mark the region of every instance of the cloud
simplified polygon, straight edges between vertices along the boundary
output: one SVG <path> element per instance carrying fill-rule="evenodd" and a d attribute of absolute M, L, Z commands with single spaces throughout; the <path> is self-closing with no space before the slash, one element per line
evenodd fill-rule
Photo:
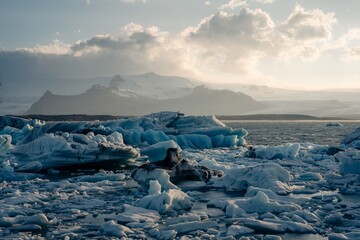
<path fill-rule="evenodd" d="M 319 56 L 320 49 L 317 44 L 331 40 L 331 27 L 336 21 L 332 13 L 326 14 L 319 10 L 314 10 L 308 11 L 297 5 L 293 11 L 286 20 L 276 25 L 269 14 L 262 10 L 245 8 L 241 9 L 239 13 L 231 13 L 221 12 L 207 18 L 203 19 L 197 27 L 187 30 L 188 38 L 201 50 L 201 59 L 212 67 L 217 67 L 224 71 L 235 72 L 241 74 L 247 74 L 256 72 L 256 68 L 259 61 L 265 57 L 277 58 L 279 60 L 288 60 L 292 58 L 301 58 L 305 60 L 313 59 Z"/>
<path fill-rule="evenodd" d="M 19 74 L 18 69 L 24 69 L 20 73 L 35 74 L 43 74 L 51 76 L 61 76 L 82 77 L 108 75 L 119 73 L 130 74 L 152 71 L 163 74 L 189 76 L 203 80 L 218 80 L 219 76 L 233 80 L 241 76 L 241 79 L 265 78 L 258 69 L 259 62 L 265 58 L 272 58 L 282 61 L 301 58 L 307 60 L 317 58 L 321 52 L 320 45 L 330 42 L 332 35 L 332 26 L 336 21 L 333 13 L 325 13 L 319 10 L 307 10 L 297 5 L 287 19 L 276 24 L 268 13 L 259 9 L 250 9 L 245 7 L 236 13 L 219 12 L 204 19 L 196 26 L 188 28 L 178 33 L 170 33 L 153 26 L 147 27 L 131 23 L 123 27 L 119 36 L 103 35 L 97 35 L 87 39 L 81 40 L 71 45 L 66 44 L 57 40 L 48 45 L 38 45 L 33 48 L 26 48 L 13 51 L 0 51 L 0 72 L 5 74 Z"/>
<path fill-rule="evenodd" d="M 265 3 L 266 4 L 270 4 L 274 2 L 276 0 L 253 0 L 256 2 Z"/>
<path fill-rule="evenodd" d="M 299 5 L 297 5 L 294 10 L 284 23 L 279 26 L 279 30 L 289 38 L 294 39 L 301 41 L 327 41 L 331 39 L 332 35 L 332 25 L 337 21 L 334 16 L 334 13 L 325 13 L 318 9 L 306 11 L 304 8 Z"/>
<path fill-rule="evenodd" d="M 360 45 L 360 28 L 351 28 L 337 39 L 326 44 L 321 48 L 322 53 L 328 55 L 336 55 L 336 54 L 343 60 L 347 62 L 349 62 L 360 59 L 359 47 Z"/>
<path fill-rule="evenodd" d="M 59 40 L 55 39 L 53 42 L 47 45 L 41 45 L 39 44 L 32 48 L 21 48 L 17 50 L 33 53 L 50 54 L 56 54 L 60 55 L 69 53 L 71 49 L 71 45 L 70 44 L 66 44 Z"/>
<path fill-rule="evenodd" d="M 132 3 L 130 4 L 139 3 L 137 2 L 141 3 L 145 3 L 149 1 L 147 0 L 121 0 L 121 2 L 126 3 Z"/>
<path fill-rule="evenodd" d="M 219 9 L 222 10 L 234 9 L 237 8 L 242 7 L 246 5 L 246 0 L 230 0 L 228 3 L 221 5 Z"/>

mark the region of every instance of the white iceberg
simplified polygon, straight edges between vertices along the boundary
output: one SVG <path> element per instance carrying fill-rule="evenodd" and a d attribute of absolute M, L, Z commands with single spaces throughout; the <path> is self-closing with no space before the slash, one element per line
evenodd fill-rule
<path fill-rule="evenodd" d="M 290 177 L 289 172 L 279 165 L 274 163 L 267 163 L 258 165 L 240 168 L 237 168 L 226 170 L 224 176 L 214 181 L 214 187 L 220 187 L 230 189 L 238 191 L 244 191 L 251 186 L 269 189 L 279 194 L 286 194 L 292 191 L 289 185 Z"/>
<path fill-rule="evenodd" d="M 132 176 L 137 183 L 145 190 L 149 189 L 150 185 L 150 181 L 152 181 L 156 180 L 160 185 L 162 190 L 165 191 L 171 189 L 179 189 L 177 186 L 170 181 L 170 176 L 166 170 L 158 168 L 151 171 L 146 170 L 148 169 L 138 168 L 133 174 L 133 176 Z"/>
<path fill-rule="evenodd" d="M 342 140 L 341 144 L 342 146 L 355 148 L 360 150 L 360 128 L 357 128 L 357 129 L 348 135 Z"/>
<path fill-rule="evenodd" d="M 288 143 L 278 146 L 269 147 L 267 146 L 256 146 L 255 148 L 256 158 L 266 159 L 270 160 L 277 159 L 289 159 L 293 160 L 298 156 L 300 149 L 300 144 L 298 143 Z"/>
<path fill-rule="evenodd" d="M 164 160 L 166 156 L 168 148 L 176 148 L 180 150 L 181 150 L 177 143 L 172 140 L 169 141 L 161 142 L 159 142 L 141 150 L 141 154 L 149 157 L 150 162 L 154 162 Z"/>
<path fill-rule="evenodd" d="M 339 161 L 340 162 L 339 166 L 339 170 L 340 174 L 344 175 L 347 174 L 360 174 L 360 151 L 355 149 L 346 149 L 346 151 L 337 153 L 335 156 Z"/>
<path fill-rule="evenodd" d="M 170 189 L 161 193 L 161 189 L 160 184 L 156 180 L 151 182 L 149 191 L 149 195 L 148 195 L 137 201 L 137 205 L 141 207 L 157 211 L 161 213 L 165 213 L 170 211 L 174 211 L 185 210 L 192 208 L 192 202 L 190 197 L 185 193 L 180 190 L 176 189 Z"/>
<path fill-rule="evenodd" d="M 12 137 L 9 135 L 0 135 L 0 158 L 5 158 L 8 150 L 10 149 L 12 145 L 11 146 Z"/>
<path fill-rule="evenodd" d="M 117 238 L 127 237 L 127 234 L 135 233 L 132 230 L 127 227 L 116 223 L 112 220 L 103 224 L 100 229 L 100 233 L 103 235 L 109 236 L 112 237 L 119 237 Z"/>
<path fill-rule="evenodd" d="M 289 212 L 297 210 L 301 210 L 301 207 L 296 204 L 290 203 L 279 203 L 273 200 L 270 201 L 269 197 L 263 192 L 259 191 L 254 197 L 244 199 L 234 200 L 229 200 L 226 209 L 226 215 L 233 218 L 241 216 L 244 213 L 256 213 L 260 214 L 267 213 L 274 213 L 276 214 L 285 212 Z"/>

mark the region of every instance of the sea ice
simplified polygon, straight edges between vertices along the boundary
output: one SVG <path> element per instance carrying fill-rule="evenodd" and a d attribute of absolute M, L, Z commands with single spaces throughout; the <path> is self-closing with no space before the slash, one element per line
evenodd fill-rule
<path fill-rule="evenodd" d="M 288 184 L 290 180 L 290 176 L 289 172 L 279 165 L 274 163 L 265 163 L 267 164 L 262 164 L 246 167 L 226 170 L 224 176 L 214 181 L 214 187 L 220 187 L 241 191 L 245 190 L 251 186 L 265 188 L 270 189 L 275 192 L 279 194 L 286 194 L 292 191 Z"/>
<path fill-rule="evenodd" d="M 172 140 L 168 141 L 162 142 L 159 142 L 141 150 L 141 154 L 143 155 L 147 155 L 149 158 L 150 162 L 154 162 L 163 160 L 166 157 L 167 151 L 170 148 L 175 148 L 181 150 L 177 143 Z"/>
<path fill-rule="evenodd" d="M 360 174 L 360 151 L 355 149 L 346 149 L 346 151 L 337 153 L 335 156 L 339 161 L 340 162 L 339 166 L 339 170 L 340 174 L 344 175 L 347 174 Z"/>
<path fill-rule="evenodd" d="M 139 185 L 144 189 L 142 190 L 147 190 L 149 187 L 149 182 L 152 180 L 157 180 L 160 185 L 162 190 L 177 189 L 178 189 L 178 187 L 170 181 L 170 176 L 165 169 L 162 169 L 158 168 L 151 171 L 148 171 L 147 169 L 137 168 L 132 177 L 135 178 L 133 179 L 139 183 Z"/>
<path fill-rule="evenodd" d="M 127 237 L 127 234 L 135 233 L 127 227 L 116 223 L 112 220 L 105 223 L 101 226 L 100 233 L 107 236 L 122 238 L 123 237 Z"/>
<path fill-rule="evenodd" d="M 12 139 L 10 135 L 0 135 L 0 158 L 5 158 L 7 153 L 8 149 L 10 149 L 12 145 L 11 144 Z"/>
<path fill-rule="evenodd" d="M 174 189 L 170 189 L 161 193 L 149 194 L 149 195 L 142 198 L 143 199 L 138 200 L 137 205 L 148 209 L 155 210 L 161 213 L 164 213 L 175 210 L 173 211 L 185 210 L 190 209 L 192 206 L 192 202 L 190 197 L 185 193 L 180 190 Z"/>
<path fill-rule="evenodd" d="M 116 220 L 122 223 L 138 222 L 155 221 L 159 221 L 161 217 L 157 211 L 147 209 L 140 207 L 133 206 L 128 204 L 124 204 L 124 210 L 121 214 L 117 215 Z"/>
<path fill-rule="evenodd" d="M 262 192 L 258 192 L 254 197 L 246 199 L 235 200 L 231 200 L 230 199 L 229 204 L 233 204 L 240 208 L 247 213 L 256 213 L 260 214 L 269 212 L 271 213 L 275 213 L 290 212 L 298 210 L 302 209 L 301 208 L 301 207 L 293 203 L 279 203 L 274 201 L 270 201 L 268 196 L 264 193 Z M 237 217 L 235 212 L 228 211 L 227 206 L 226 210 L 226 214 L 231 217 Z"/>
<path fill-rule="evenodd" d="M 139 156 L 138 152 L 133 148 L 120 143 L 107 141 L 105 137 L 97 135 L 91 137 L 84 135 L 73 134 L 63 135 L 47 134 L 29 143 L 15 146 L 10 152 L 15 158 L 18 165 L 18 169 L 25 171 L 30 171 L 68 167 L 74 165 L 82 165 L 110 161 L 124 162 L 135 159 Z"/>
<path fill-rule="evenodd" d="M 299 152 L 300 148 L 300 144 L 298 143 L 288 143 L 278 146 L 269 147 L 267 146 L 257 146 L 253 148 L 255 148 L 256 158 L 266 159 L 270 160 L 275 159 L 292 159 L 292 160 L 296 158 Z"/>
<path fill-rule="evenodd" d="M 360 127 L 348 135 L 342 140 L 341 145 L 343 146 L 355 148 L 360 150 Z"/>

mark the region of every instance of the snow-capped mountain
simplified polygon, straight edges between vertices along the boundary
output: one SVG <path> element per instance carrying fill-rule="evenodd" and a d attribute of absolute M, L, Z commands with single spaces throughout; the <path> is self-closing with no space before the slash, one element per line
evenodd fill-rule
<path fill-rule="evenodd" d="M 180 111 L 188 114 L 201 115 L 215 115 L 240 114 L 264 108 L 266 105 L 258 102 L 246 94 L 232 92 L 228 90 L 215 90 L 200 86 L 189 90 L 189 94 L 179 97 L 164 99 L 155 99 L 148 96 L 142 96 L 130 90 L 124 90 L 119 93 L 118 89 L 114 90 L 114 84 L 117 89 L 118 87 L 113 80 L 110 87 L 95 85 L 84 93 L 76 95 L 56 95 L 48 91 L 35 103 L 31 107 L 26 114 L 90 114 L 95 115 L 99 114 L 122 115 L 142 115 L 148 113 L 167 110 Z M 116 83 L 119 83 L 120 79 L 116 76 Z"/>
<path fill-rule="evenodd" d="M 166 99 L 173 98 L 182 97 L 190 93 L 195 86 L 192 82 L 185 78 L 173 76 L 162 76 L 152 72 L 139 75 L 117 75 L 113 77 L 110 83 L 110 89 L 114 92 L 122 96 L 139 96 L 146 97 L 154 99 Z"/>

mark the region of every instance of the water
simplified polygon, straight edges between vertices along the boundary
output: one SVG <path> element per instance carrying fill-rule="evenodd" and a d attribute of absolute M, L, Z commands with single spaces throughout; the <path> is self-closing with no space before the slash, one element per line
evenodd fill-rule
<path fill-rule="evenodd" d="M 249 134 L 246 138 L 248 144 L 255 145 L 267 145 L 271 146 L 280 145 L 285 143 L 304 142 L 308 142 L 316 144 L 328 145 L 335 146 L 339 145 L 343 138 L 360 126 L 360 121 L 340 121 L 343 126 L 341 127 L 329 127 L 325 125 L 330 121 L 232 121 L 226 123 L 226 125 L 233 128 L 237 128 L 241 127 L 247 130 Z"/>

